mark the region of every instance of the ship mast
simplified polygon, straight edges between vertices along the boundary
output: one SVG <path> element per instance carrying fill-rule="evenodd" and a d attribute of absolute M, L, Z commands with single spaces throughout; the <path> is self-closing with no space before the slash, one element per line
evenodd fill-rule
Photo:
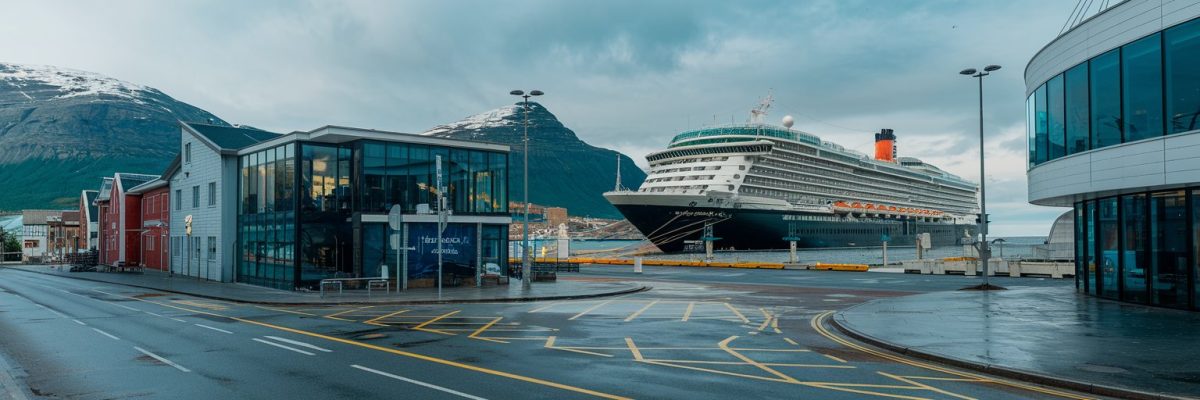
<path fill-rule="evenodd" d="M 621 154 L 619 152 L 615 152 L 616 158 L 616 178 L 614 191 L 621 191 L 621 174 L 620 170 L 621 164 L 621 157 L 620 159 Z"/>

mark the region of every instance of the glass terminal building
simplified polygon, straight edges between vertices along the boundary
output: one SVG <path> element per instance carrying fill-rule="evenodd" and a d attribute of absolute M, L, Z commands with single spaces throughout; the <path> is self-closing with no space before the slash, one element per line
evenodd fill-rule
<path fill-rule="evenodd" d="M 477 270 L 507 271 L 508 193 L 508 146 L 334 126 L 329 126 L 308 132 L 293 132 L 237 151 L 237 281 L 283 289 L 316 288 L 322 278 L 396 277 L 399 271 L 407 271 L 409 286 L 432 285 L 436 277 L 436 186 L 435 159 L 440 155 L 448 208 L 452 213 L 443 236 L 444 280 L 447 284 L 475 282 Z M 397 230 L 389 229 L 388 212 L 397 205 L 404 211 L 403 226 Z M 407 251 L 397 252 L 392 233 Z"/>
<path fill-rule="evenodd" d="M 1029 202 L 1039 205 L 1073 207 L 1076 263 L 1076 288 L 1081 292 L 1110 299 L 1182 309 L 1200 310 L 1200 85 L 1200 3 L 1156 0 L 1129 0 L 1109 8 L 1065 32 L 1038 52 L 1026 67 Z"/>

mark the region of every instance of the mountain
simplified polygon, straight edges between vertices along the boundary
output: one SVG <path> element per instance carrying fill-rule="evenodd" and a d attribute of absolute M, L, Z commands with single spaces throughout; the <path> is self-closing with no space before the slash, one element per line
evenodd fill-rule
<path fill-rule="evenodd" d="M 571 215 L 622 219 L 619 212 L 603 198 L 602 193 L 614 189 L 618 151 L 591 146 L 578 138 L 576 134 L 561 123 L 554 114 L 538 103 L 531 102 L 529 111 L 530 201 L 534 204 L 567 208 Z M 509 161 L 510 172 L 509 197 L 511 201 L 521 201 L 523 180 L 522 170 L 524 114 L 521 103 L 512 105 L 468 117 L 460 121 L 435 127 L 421 134 L 430 136 L 491 142 L 509 145 L 511 150 Z M 629 157 L 620 154 L 622 186 L 634 188 L 639 186 L 647 176 Z"/>
<path fill-rule="evenodd" d="M 81 189 L 98 189 L 100 178 L 121 172 L 160 174 L 176 153 L 179 141 L 178 121 L 212 121 L 218 124 L 227 124 L 208 112 L 177 100 L 155 89 L 88 72 L 48 66 L 37 66 L 0 63 L 0 180 L 6 188 L 0 196 L 0 210 L 17 210 L 27 208 L 72 207 L 77 200 Z"/>

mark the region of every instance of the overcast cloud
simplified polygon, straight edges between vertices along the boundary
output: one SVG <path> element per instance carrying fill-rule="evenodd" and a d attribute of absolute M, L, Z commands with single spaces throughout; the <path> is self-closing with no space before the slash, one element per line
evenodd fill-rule
<path fill-rule="evenodd" d="M 589 144 L 619 149 L 645 164 L 642 155 L 661 148 L 679 130 L 746 119 L 748 110 L 770 91 L 777 98 L 770 120 L 793 114 L 798 128 L 859 151 L 871 152 L 872 133 L 883 127 L 896 130 L 900 155 L 919 157 L 969 179 L 978 180 L 976 81 L 957 75 L 959 69 L 1000 63 L 1005 68 L 986 79 L 985 127 L 988 137 L 988 196 L 994 235 L 1044 235 L 1063 209 L 1032 206 L 1026 203 L 1023 69 L 1035 52 L 1056 36 L 1075 3 L 1071 1 L 720 1 L 514 1 L 207 1 L 5 2 L 5 23 L 0 25 L 0 62 L 47 64 L 96 72 L 156 88 L 231 121 L 275 131 L 309 130 L 327 123 L 414 132 L 510 103 L 509 89 L 540 89 L 548 93 L 541 101 Z"/>

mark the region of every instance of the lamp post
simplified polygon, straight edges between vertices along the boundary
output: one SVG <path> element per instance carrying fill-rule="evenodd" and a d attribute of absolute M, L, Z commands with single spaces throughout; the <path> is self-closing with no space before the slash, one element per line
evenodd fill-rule
<path fill-rule="evenodd" d="M 988 215 L 986 211 L 986 190 L 983 121 L 983 78 L 993 72 L 1002 68 L 998 65 L 987 65 L 981 72 L 971 67 L 958 72 L 962 75 L 978 79 L 979 109 L 979 135 L 980 157 L 980 209 L 979 228 L 980 238 L 975 245 L 983 266 L 983 284 L 976 288 L 983 290 L 989 290 L 994 288 L 989 285 L 989 269 L 990 247 L 987 240 L 988 224 Z"/>
<path fill-rule="evenodd" d="M 524 191 L 523 195 L 524 209 L 523 213 L 522 262 L 522 289 L 527 290 L 531 289 L 531 265 L 529 255 L 530 250 L 529 241 L 529 212 L 530 208 L 529 195 L 529 171 L 528 167 L 529 153 L 529 143 L 528 132 L 529 122 L 528 118 L 529 114 L 529 98 L 535 96 L 540 96 L 544 94 L 541 90 L 532 90 L 527 94 L 521 90 L 513 90 L 509 94 L 524 98 L 524 131 L 523 138 L 524 156 L 523 169 Z"/>

